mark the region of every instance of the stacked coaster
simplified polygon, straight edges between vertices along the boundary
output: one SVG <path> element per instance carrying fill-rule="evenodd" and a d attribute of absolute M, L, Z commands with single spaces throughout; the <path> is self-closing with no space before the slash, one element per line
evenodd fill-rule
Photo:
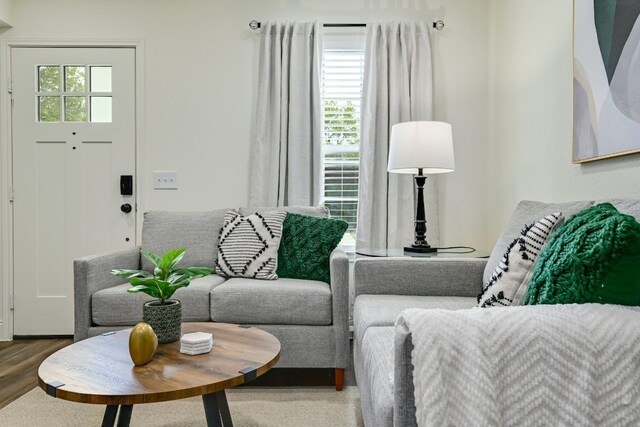
<path fill-rule="evenodd" d="M 196 332 L 192 333 L 184 334 L 181 339 L 181 345 L 180 352 L 185 354 L 194 355 L 206 353 L 210 352 L 212 348 L 213 342 L 213 338 L 212 333 Z"/>

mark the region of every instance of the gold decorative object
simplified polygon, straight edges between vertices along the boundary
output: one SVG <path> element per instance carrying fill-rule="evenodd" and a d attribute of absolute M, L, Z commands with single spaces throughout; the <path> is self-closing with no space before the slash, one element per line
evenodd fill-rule
<path fill-rule="evenodd" d="M 157 337 L 151 326 L 145 322 L 140 322 L 131 331 L 129 339 L 129 351 L 132 360 L 136 366 L 141 366 L 151 361 L 157 349 L 158 341 Z"/>

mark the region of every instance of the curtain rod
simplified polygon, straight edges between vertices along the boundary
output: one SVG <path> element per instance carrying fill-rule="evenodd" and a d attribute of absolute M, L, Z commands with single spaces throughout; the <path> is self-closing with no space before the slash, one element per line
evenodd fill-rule
<path fill-rule="evenodd" d="M 329 27 L 333 28 L 340 27 L 366 27 L 366 24 L 362 23 L 325 23 L 322 27 Z M 441 20 L 437 20 L 433 22 L 433 28 L 437 30 L 442 30 L 446 24 Z M 261 28 L 261 22 L 255 20 L 251 20 L 249 24 L 250 29 L 255 30 Z"/>

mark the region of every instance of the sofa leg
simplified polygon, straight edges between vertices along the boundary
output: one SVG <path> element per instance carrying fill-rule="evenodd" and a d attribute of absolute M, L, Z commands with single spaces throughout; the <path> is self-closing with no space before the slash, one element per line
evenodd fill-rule
<path fill-rule="evenodd" d="M 341 391 L 343 390 L 344 380 L 344 375 L 345 369 L 343 368 L 335 368 L 335 383 L 336 391 Z"/>

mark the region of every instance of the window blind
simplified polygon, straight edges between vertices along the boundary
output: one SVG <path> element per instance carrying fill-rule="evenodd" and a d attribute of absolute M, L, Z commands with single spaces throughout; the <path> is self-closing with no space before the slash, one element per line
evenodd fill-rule
<path fill-rule="evenodd" d="M 360 135 L 360 112 L 364 66 L 364 51 L 360 49 L 324 49 L 323 54 L 321 81 L 321 91 L 323 111 L 323 134 L 324 192 L 323 203 L 330 211 L 332 217 L 345 220 L 349 225 L 343 244 L 349 246 L 355 244 L 355 234 L 357 223 Z"/>

